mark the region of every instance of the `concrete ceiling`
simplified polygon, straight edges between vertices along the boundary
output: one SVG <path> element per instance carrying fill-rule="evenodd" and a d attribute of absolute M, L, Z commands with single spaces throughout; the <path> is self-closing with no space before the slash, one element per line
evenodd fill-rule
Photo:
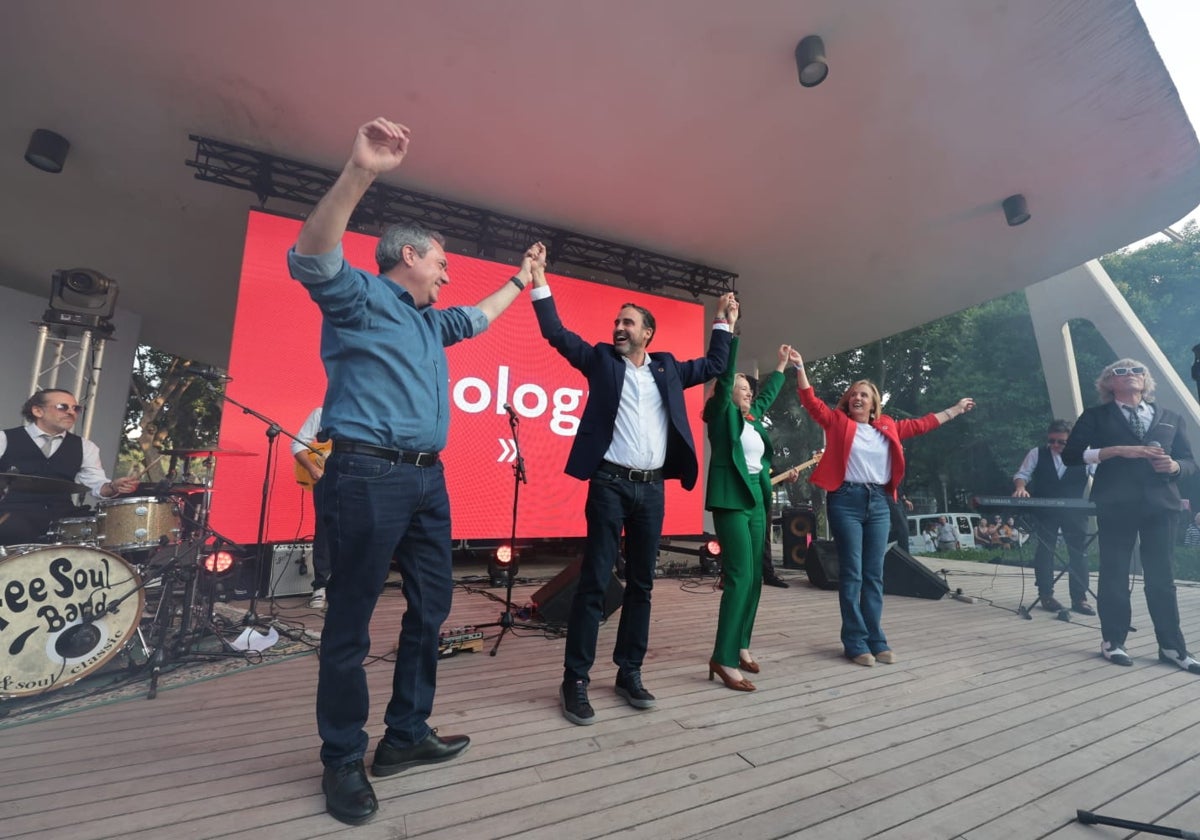
<path fill-rule="evenodd" d="M 1160 229 L 1200 204 L 1200 146 L 1132 0 L 756 0 L 742 4 L 713 0 L 460 0 L 448 2 L 377 0 L 217 0 L 195 5 L 141 0 L 12 0 L 4 5 L 0 55 L 0 283 L 41 295 L 56 268 L 92 266 L 120 282 L 120 305 L 144 315 L 143 342 L 217 365 L 228 355 L 248 193 L 198 182 L 187 167 L 193 133 L 328 167 L 341 166 L 357 125 L 381 114 L 413 128 L 411 153 L 392 183 L 737 272 L 749 352 L 766 361 L 785 339 L 813 357 L 852 347 L 1031 284 Z M 55 129 L 73 143 L 66 169 L 56 177 L 34 170 L 21 156 L 36 127 Z M 823 35 L 831 68 L 824 85 L 799 87 L 792 52 L 802 35 Z M 1033 219 L 1020 228 L 1007 228 L 999 202 L 1017 192 L 1026 194 Z"/>

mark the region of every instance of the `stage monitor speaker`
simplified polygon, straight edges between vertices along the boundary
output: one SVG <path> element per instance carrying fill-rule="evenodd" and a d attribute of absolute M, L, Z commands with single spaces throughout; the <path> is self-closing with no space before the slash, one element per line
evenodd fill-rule
<path fill-rule="evenodd" d="M 275 544 L 271 546 L 269 569 L 265 569 L 261 587 L 259 591 L 261 597 L 280 597 L 298 595 L 307 595 L 311 593 L 315 573 L 313 561 L 312 544 L 308 542 Z"/>
<path fill-rule="evenodd" d="M 898 546 L 894 546 L 885 554 L 884 575 L 884 594 L 932 599 L 937 601 L 950 591 L 948 584 L 910 554 Z"/>
<path fill-rule="evenodd" d="M 814 540 L 806 553 L 804 567 L 811 583 L 819 588 L 829 590 L 837 589 L 839 581 L 839 556 L 834 540 Z"/>
<path fill-rule="evenodd" d="M 534 593 L 531 599 L 536 614 L 544 622 L 556 624 L 566 624 L 569 616 L 573 599 L 577 589 L 582 561 L 578 560 L 572 562 L 557 575 Z M 605 619 L 621 607 L 624 589 L 615 572 L 611 574 L 603 605 L 603 616 Z"/>
<path fill-rule="evenodd" d="M 812 542 L 816 536 L 817 519 L 811 506 L 786 508 L 782 513 L 783 567 L 791 569 L 806 569 L 806 555 Z"/>

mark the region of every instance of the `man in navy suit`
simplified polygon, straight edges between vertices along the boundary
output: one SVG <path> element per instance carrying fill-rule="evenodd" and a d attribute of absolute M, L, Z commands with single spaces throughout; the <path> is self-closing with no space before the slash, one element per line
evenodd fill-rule
<path fill-rule="evenodd" d="M 625 593 L 612 661 L 618 666 L 615 691 L 632 706 L 643 710 L 655 706 L 655 698 L 641 683 L 641 669 L 648 642 L 653 576 L 664 515 L 664 480 L 678 478 L 689 491 L 697 481 L 698 464 L 682 391 L 705 382 L 724 372 L 739 308 L 731 292 L 721 297 L 706 357 L 682 362 L 668 353 L 646 352 L 656 330 L 653 315 L 643 307 L 625 303 L 615 320 L 612 343 L 589 344 L 561 324 L 546 278 L 544 254 L 533 266 L 532 299 L 542 336 L 589 381 L 589 395 L 564 472 L 590 484 L 586 503 L 587 541 L 578 585 L 568 622 L 561 701 L 565 718 L 578 725 L 590 725 L 596 720 L 587 693 L 607 584 L 620 549 L 621 533 L 625 532 Z"/>
<path fill-rule="evenodd" d="M 1155 382 L 1145 363 L 1124 358 L 1107 366 L 1096 383 L 1102 404 L 1084 410 L 1071 432 L 1061 457 L 1064 465 L 1096 464 L 1091 498 L 1097 508 L 1100 565 L 1097 602 L 1102 630 L 1102 655 L 1115 665 L 1133 665 L 1124 648 L 1130 625 L 1129 571 L 1135 541 L 1140 537 L 1140 556 L 1145 578 L 1145 595 L 1159 648 L 1159 660 L 1200 675 L 1200 663 L 1189 655 L 1181 629 L 1173 575 L 1175 534 L 1182 502 L 1177 481 L 1198 470 L 1179 415 L 1154 404 Z"/>

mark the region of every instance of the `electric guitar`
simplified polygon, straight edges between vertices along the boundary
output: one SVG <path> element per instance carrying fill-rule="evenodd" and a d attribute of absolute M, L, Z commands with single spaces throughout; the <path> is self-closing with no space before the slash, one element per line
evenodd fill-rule
<path fill-rule="evenodd" d="M 806 469 L 819 463 L 823 455 L 824 449 L 814 453 L 813 457 L 801 464 L 779 473 L 771 477 L 771 484 L 774 486 L 785 480 L 790 480 L 793 476 L 797 476 Z"/>
<path fill-rule="evenodd" d="M 302 453 L 315 465 L 323 469 L 325 461 L 332 448 L 332 440 L 322 442 L 313 440 L 309 445 L 318 452 L 308 451 Z M 310 473 L 297 461 L 294 465 L 294 472 L 297 483 L 307 490 L 312 490 L 315 482 Z"/>

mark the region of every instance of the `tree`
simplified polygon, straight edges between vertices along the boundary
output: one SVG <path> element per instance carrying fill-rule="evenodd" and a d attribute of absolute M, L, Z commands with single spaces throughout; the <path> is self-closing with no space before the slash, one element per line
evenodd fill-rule
<path fill-rule="evenodd" d="M 159 453 L 166 449 L 190 449 L 215 447 L 218 437 L 222 401 L 217 391 L 205 381 L 189 375 L 190 361 L 141 345 L 135 353 L 133 373 L 119 458 L 118 474 L 123 474 L 145 467 L 145 481 L 157 481 L 165 476 L 168 466 Z"/>

